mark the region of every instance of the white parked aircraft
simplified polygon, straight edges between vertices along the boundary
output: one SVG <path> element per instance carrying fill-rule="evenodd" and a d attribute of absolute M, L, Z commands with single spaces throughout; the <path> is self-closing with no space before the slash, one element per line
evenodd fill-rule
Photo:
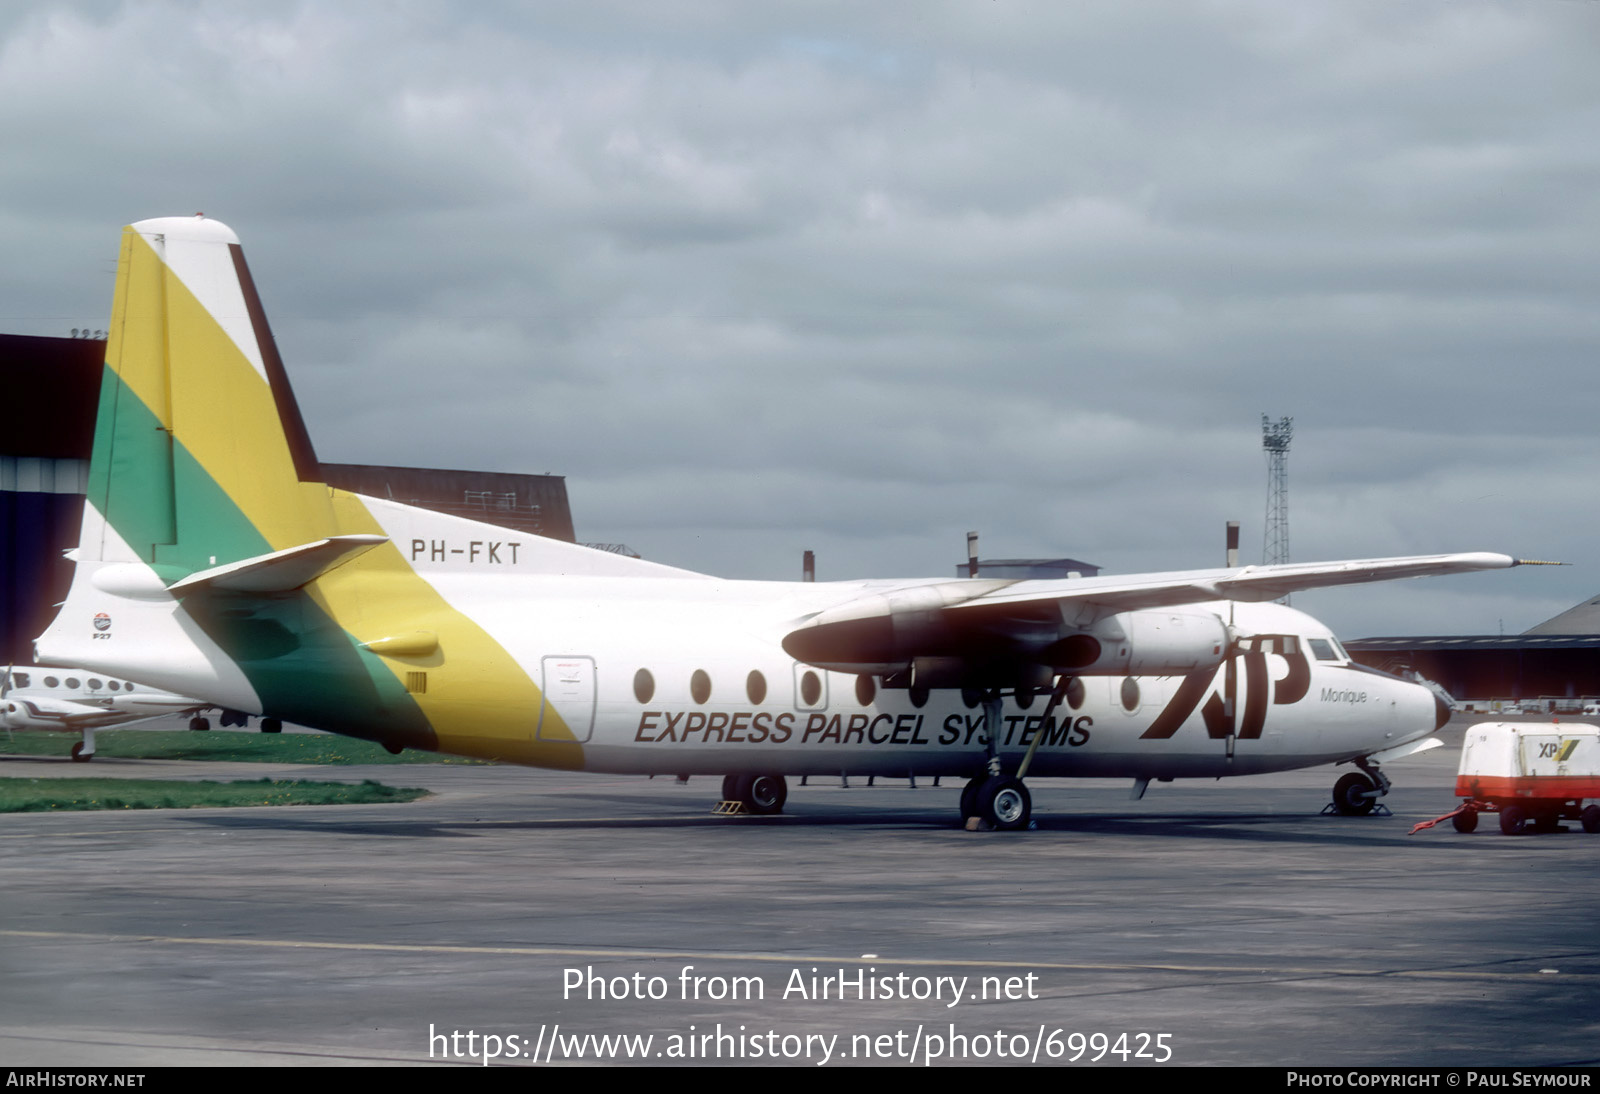
<path fill-rule="evenodd" d="M 191 728 L 202 728 L 205 720 L 199 714 L 210 706 L 187 697 L 117 679 L 105 679 L 70 669 L 34 665 L 8 666 L 0 680 L 0 728 L 8 730 L 79 732 L 82 739 L 71 747 L 73 761 L 90 762 L 95 754 L 94 731 L 167 715 L 192 714 Z"/>
<path fill-rule="evenodd" d="M 83 529 L 69 598 L 36 647 L 39 658 L 141 679 L 221 705 L 381 742 L 555 768 L 613 772 L 724 775 L 724 796 L 757 813 L 782 809 L 788 775 L 845 774 L 966 776 L 961 812 L 1005 829 L 1027 826 L 1031 806 L 1024 776 L 1122 776 L 1141 794 L 1150 780 L 1256 773 L 1347 761 L 1361 768 L 1338 781 L 1335 803 L 1345 812 L 1366 812 L 1388 787 L 1376 761 L 1417 746 L 1449 713 L 1426 687 L 1353 664 L 1327 628 L 1303 613 L 1267 602 L 1312 587 L 1516 566 L 1511 556 L 1475 553 L 1055 580 L 933 579 L 807 583 L 727 581 L 332 489 L 323 481 L 234 232 L 204 217 L 142 221 L 124 230 Z"/>

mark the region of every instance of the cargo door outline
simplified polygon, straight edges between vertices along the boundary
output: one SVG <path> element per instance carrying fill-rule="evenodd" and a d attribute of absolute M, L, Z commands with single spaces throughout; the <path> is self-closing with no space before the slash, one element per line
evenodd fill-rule
<path fill-rule="evenodd" d="M 567 740 L 552 723 L 550 735 L 544 732 L 548 715 L 553 707 L 571 732 L 571 739 L 583 744 L 589 741 L 593 731 L 596 701 L 596 672 L 594 658 L 584 655 L 546 656 L 541 659 L 541 678 L 542 700 L 536 736 L 541 740 Z"/>

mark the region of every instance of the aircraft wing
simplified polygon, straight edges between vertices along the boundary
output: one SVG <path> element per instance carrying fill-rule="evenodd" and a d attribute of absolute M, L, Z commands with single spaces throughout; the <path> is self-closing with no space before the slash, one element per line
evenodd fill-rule
<path fill-rule="evenodd" d="M 1135 662 L 1106 660 L 1102 668 L 1092 668 L 1106 642 L 1121 643 L 1125 637 L 1115 626 L 1093 642 L 1076 637 L 1117 615 L 1217 601 L 1268 601 L 1306 589 L 1400 578 L 1441 575 L 1504 568 L 1526 563 L 1501 553 L 1463 553 L 1046 580 L 949 580 L 902 587 L 859 597 L 797 621 L 781 644 L 797 660 L 838 671 L 890 673 L 921 659 L 944 659 L 956 678 L 964 678 L 962 668 L 1012 659 L 1099 672 L 1114 663 L 1126 672 Z M 1161 625 L 1173 640 L 1218 656 L 1227 642 L 1216 619 L 1198 617 L 1200 625 L 1187 639 L 1175 639 L 1177 622 Z M 1176 671 L 1194 660 L 1185 653 L 1168 667 Z M 1153 672 L 1166 661 L 1143 662 Z"/>
<path fill-rule="evenodd" d="M 1091 618 L 1119 612 L 1224 600 L 1269 601 L 1308 589 L 1413 577 L 1434 576 L 1511 567 L 1527 563 L 1502 554 L 1476 552 L 1451 554 L 1270 565 L 1072 579 L 1023 580 L 950 606 L 953 611 L 1055 603 L 1064 614 Z"/>

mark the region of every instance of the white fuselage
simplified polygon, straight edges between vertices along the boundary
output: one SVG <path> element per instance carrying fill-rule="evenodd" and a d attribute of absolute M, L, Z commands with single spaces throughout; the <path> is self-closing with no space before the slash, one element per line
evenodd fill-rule
<path fill-rule="evenodd" d="M 173 714 L 205 705 L 192 698 L 76 669 L 47 666 L 11 666 L 0 700 L 0 727 L 15 730 L 49 730 L 71 732 L 108 727 Z"/>
<path fill-rule="evenodd" d="M 910 690 L 885 688 L 873 678 L 816 669 L 788 657 L 779 642 L 810 615 L 832 605 L 911 582 L 807 584 L 636 578 L 530 577 L 491 585 L 475 574 L 428 574 L 433 586 L 474 619 L 527 670 L 584 748 L 584 769 L 638 773 L 969 774 L 987 758 L 983 708 L 974 694 L 934 689 L 919 706 Z M 1226 669 L 1217 669 L 1171 732 L 1150 737 L 1151 728 L 1180 696 L 1184 677 L 1084 676 L 1041 728 L 1047 695 L 1035 695 L 1026 707 L 1006 698 L 998 751 L 1010 771 L 1043 731 L 1030 771 L 1041 776 L 1205 777 L 1281 770 L 1353 758 L 1421 738 L 1438 724 L 1434 695 L 1425 687 L 1351 664 L 1325 627 L 1304 613 L 1275 604 L 1202 605 L 1228 619 L 1244 641 L 1275 635 L 1258 655 L 1238 657 L 1234 731 L 1208 727 L 1204 706 L 1226 701 Z M 1319 659 L 1310 649 L 1314 638 L 1331 656 Z"/>

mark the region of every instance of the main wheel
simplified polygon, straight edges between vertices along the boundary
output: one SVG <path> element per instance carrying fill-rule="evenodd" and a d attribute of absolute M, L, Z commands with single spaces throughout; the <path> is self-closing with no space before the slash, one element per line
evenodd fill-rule
<path fill-rule="evenodd" d="M 1478 812 L 1474 808 L 1456 814 L 1452 819 L 1452 824 L 1456 831 L 1464 834 L 1474 832 L 1478 825 Z"/>
<path fill-rule="evenodd" d="M 1600 805 L 1590 804 L 1584 808 L 1580 814 L 1580 822 L 1584 831 L 1591 834 L 1600 833 Z"/>
<path fill-rule="evenodd" d="M 280 719 L 273 717 L 265 717 L 260 720 L 259 725 L 260 732 L 270 734 L 282 733 L 282 724 Z"/>
<path fill-rule="evenodd" d="M 192 731 L 209 731 L 210 727 L 208 720 L 203 717 L 195 716 L 189 721 L 189 729 Z"/>
<path fill-rule="evenodd" d="M 1516 835 L 1524 833 L 1528 825 L 1529 817 L 1527 810 L 1521 806 L 1512 804 L 1504 807 L 1499 814 L 1499 824 L 1502 834 L 1509 835 Z"/>
<path fill-rule="evenodd" d="M 71 758 L 73 762 L 87 762 L 92 761 L 95 753 L 89 752 L 84 752 L 84 743 L 81 741 L 74 743 L 71 748 Z"/>
<path fill-rule="evenodd" d="M 987 779 L 988 775 L 980 775 L 969 780 L 961 792 L 959 806 L 961 818 L 963 822 L 977 815 L 977 800 L 979 791 Z"/>
<path fill-rule="evenodd" d="M 1000 775 L 987 778 L 979 788 L 975 803 L 975 814 L 998 830 L 1019 830 L 1027 827 L 1031 814 L 1031 796 L 1022 780 L 1010 775 Z"/>
<path fill-rule="evenodd" d="M 1375 807 L 1376 798 L 1370 794 L 1377 788 L 1372 779 L 1362 773 L 1352 772 L 1340 778 L 1333 789 L 1332 800 L 1335 809 L 1340 815 L 1351 816 L 1366 815 L 1371 813 Z"/>
<path fill-rule="evenodd" d="M 774 815 L 781 812 L 787 797 L 786 779 L 780 775 L 745 775 L 736 777 L 735 800 L 741 801 L 750 813 L 758 815 Z"/>
<path fill-rule="evenodd" d="M 739 784 L 741 776 L 733 774 L 723 776 L 721 787 L 721 800 L 726 801 L 740 800 Z"/>

